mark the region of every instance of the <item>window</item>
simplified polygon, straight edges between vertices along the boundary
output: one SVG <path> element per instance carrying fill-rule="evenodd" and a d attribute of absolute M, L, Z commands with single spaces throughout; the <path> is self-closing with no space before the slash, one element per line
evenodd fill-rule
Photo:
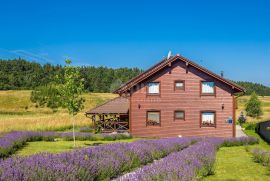
<path fill-rule="evenodd" d="M 202 112 L 201 113 L 201 127 L 215 127 L 216 125 L 216 113 L 213 111 L 204 111 Z"/>
<path fill-rule="evenodd" d="M 175 111 L 175 119 L 180 120 L 184 120 L 185 118 L 185 112 L 180 110 L 176 110 L 178 111 Z"/>
<path fill-rule="evenodd" d="M 152 82 L 148 83 L 147 89 L 148 87 L 147 93 L 150 94 L 155 95 L 156 93 L 156 95 L 160 94 L 160 83 L 158 82 Z"/>
<path fill-rule="evenodd" d="M 149 126 L 160 126 L 160 111 L 147 111 L 147 116 L 146 125 Z"/>
<path fill-rule="evenodd" d="M 201 83 L 201 91 L 202 95 L 214 95 L 215 93 L 215 83 L 213 82 L 208 81 L 204 81 L 202 82 Z"/>
<path fill-rule="evenodd" d="M 178 81 L 175 81 L 175 90 L 184 90 L 185 88 L 185 82 L 180 80 L 176 80 Z"/>

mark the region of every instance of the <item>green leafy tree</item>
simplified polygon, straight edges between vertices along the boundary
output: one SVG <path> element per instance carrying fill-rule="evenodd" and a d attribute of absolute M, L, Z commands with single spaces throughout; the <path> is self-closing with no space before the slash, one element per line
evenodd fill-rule
<path fill-rule="evenodd" d="M 62 107 L 67 109 L 71 117 L 72 122 L 73 126 L 73 133 L 74 147 L 76 146 L 75 131 L 75 121 L 74 116 L 76 115 L 83 109 L 84 105 L 84 98 L 81 96 L 84 90 L 84 80 L 81 78 L 80 73 L 80 68 L 71 66 L 71 60 L 66 60 L 66 64 L 67 64 L 64 68 L 64 79 L 63 84 L 60 84 L 59 89 L 59 90 L 61 97 L 61 101 Z"/>
<path fill-rule="evenodd" d="M 258 97 L 256 93 L 254 91 L 251 95 L 251 96 L 249 100 L 246 105 L 246 110 L 247 116 L 249 116 L 255 118 L 256 118 L 262 115 L 263 114 L 261 102 Z"/>
<path fill-rule="evenodd" d="M 54 82 L 58 82 L 58 84 L 51 84 L 47 86 L 38 87 L 32 92 L 31 97 L 31 101 L 36 103 L 39 106 L 45 106 L 50 108 L 54 110 L 54 111 L 61 107 L 68 110 L 73 127 L 73 133 L 74 147 L 76 146 L 75 129 L 75 121 L 74 116 L 78 114 L 83 108 L 85 100 L 82 96 L 84 89 L 84 80 L 81 76 L 79 67 L 71 66 L 71 60 L 66 60 L 66 65 L 64 68 L 63 74 L 56 75 Z"/>

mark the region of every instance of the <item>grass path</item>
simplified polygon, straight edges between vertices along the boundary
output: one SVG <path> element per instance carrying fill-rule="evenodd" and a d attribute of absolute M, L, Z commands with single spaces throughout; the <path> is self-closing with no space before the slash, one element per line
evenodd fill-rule
<path fill-rule="evenodd" d="M 204 181 L 258 181 L 262 180 L 265 181 L 270 181 L 270 171 L 265 167 L 257 163 L 253 162 L 252 157 L 252 155 L 246 151 L 244 146 L 239 146 L 241 147 L 222 147 L 217 153 L 217 158 L 215 167 L 216 167 L 215 171 L 215 175 L 210 176 L 205 178 Z"/>
<path fill-rule="evenodd" d="M 50 142 L 42 141 L 38 141 L 36 142 L 28 142 L 27 145 L 17 152 L 16 155 L 25 156 L 31 155 L 44 152 L 53 153 L 59 153 L 63 152 L 70 151 L 73 149 L 73 141 L 62 141 Z M 114 141 L 76 141 L 76 144 L 78 148 L 80 148 L 105 144 L 120 142 L 132 142 L 140 139 L 138 138 L 133 138 L 131 139 L 126 139 Z"/>

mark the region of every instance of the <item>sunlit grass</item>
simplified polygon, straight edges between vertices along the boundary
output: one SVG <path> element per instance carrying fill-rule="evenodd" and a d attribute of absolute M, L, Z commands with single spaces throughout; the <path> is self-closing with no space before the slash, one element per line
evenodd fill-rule
<path fill-rule="evenodd" d="M 70 129 L 72 126 L 68 112 L 64 110 L 60 110 L 54 114 L 52 110 L 45 108 L 36 108 L 35 104 L 31 103 L 30 98 L 31 91 L 0 91 L 0 132 L 8 132 L 12 130 L 22 130 L 45 131 L 62 131 Z M 112 99 L 118 95 L 107 93 L 86 93 L 82 96 L 86 99 L 84 111 L 81 111 L 75 118 L 77 128 L 78 127 L 90 126 L 91 122 L 89 118 L 84 115 L 85 111 L 86 111 L 98 105 L 103 103 L 108 100 Z"/>
<path fill-rule="evenodd" d="M 253 161 L 251 153 L 247 152 L 244 146 L 241 146 L 237 147 L 222 147 L 217 153 L 216 161 L 215 166 L 215 174 L 211 176 L 209 176 L 203 179 L 205 181 L 248 181 L 263 180 L 265 181 L 270 180 L 270 172 L 268 168 L 263 166 L 260 164 Z"/>
<path fill-rule="evenodd" d="M 258 148 L 265 150 L 270 150 L 270 143 L 268 143 L 259 136 L 261 135 L 259 135 L 254 131 L 256 130 L 244 130 L 245 134 L 249 135 L 247 136 L 252 136 L 257 138 L 258 140 L 259 138 L 259 144 L 251 145 L 247 146 L 251 149 Z"/>
<path fill-rule="evenodd" d="M 73 149 L 74 149 L 72 141 L 59 141 L 53 142 L 40 141 L 36 142 L 28 142 L 26 146 L 15 154 L 25 156 L 30 155 L 44 152 L 53 153 L 59 153 L 72 150 Z M 140 139 L 138 138 L 134 138 L 130 139 L 126 139 L 113 141 L 76 141 L 76 144 L 77 148 L 81 148 L 86 147 L 95 146 L 103 144 L 106 144 L 120 142 L 132 142 Z"/>

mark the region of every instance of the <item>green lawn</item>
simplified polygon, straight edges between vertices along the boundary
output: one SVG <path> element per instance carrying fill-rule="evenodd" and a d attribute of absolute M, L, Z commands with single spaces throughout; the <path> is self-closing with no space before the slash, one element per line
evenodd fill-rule
<path fill-rule="evenodd" d="M 206 177 L 204 181 L 256 181 L 269 181 L 270 179 L 270 171 L 265 167 L 260 164 L 253 162 L 251 153 L 250 153 L 246 151 L 244 146 L 239 146 L 241 147 L 224 147 L 220 149 L 217 153 L 217 158 L 215 166 L 216 167 L 214 175 Z"/>
<path fill-rule="evenodd" d="M 261 180 L 266 181 L 270 181 L 270 170 L 266 167 L 265 167 L 260 164 L 253 161 L 251 153 L 247 152 L 244 146 L 238 147 L 224 147 L 220 149 L 217 153 L 216 161 L 215 166 L 215 174 L 211 176 L 205 178 L 204 181 L 252 181 L 256 180 L 261 181 Z M 270 150 L 270 145 L 266 142 L 253 130 L 244 130 L 247 135 L 255 137 L 259 139 L 259 144 L 248 146 L 248 150 L 256 148 L 260 148 L 264 150 Z"/>
<path fill-rule="evenodd" d="M 270 144 L 265 141 L 253 130 L 244 130 L 244 131 L 248 136 L 252 136 L 257 138 L 258 140 L 259 138 L 259 144 L 254 145 L 250 146 L 248 147 L 252 149 L 253 148 L 260 148 L 264 150 L 270 150 Z"/>
<path fill-rule="evenodd" d="M 54 153 L 59 153 L 72 150 L 73 148 L 73 142 L 71 141 L 62 141 L 50 142 L 42 141 L 38 141 L 36 142 L 28 142 L 26 146 L 17 152 L 16 155 L 26 156 L 29 155 L 45 152 Z M 118 142 L 132 142 L 140 139 L 138 138 L 131 138 L 133 139 L 128 139 L 113 141 L 76 141 L 76 144 L 78 148 L 80 148 L 98 145 L 103 144 L 113 143 Z"/>

